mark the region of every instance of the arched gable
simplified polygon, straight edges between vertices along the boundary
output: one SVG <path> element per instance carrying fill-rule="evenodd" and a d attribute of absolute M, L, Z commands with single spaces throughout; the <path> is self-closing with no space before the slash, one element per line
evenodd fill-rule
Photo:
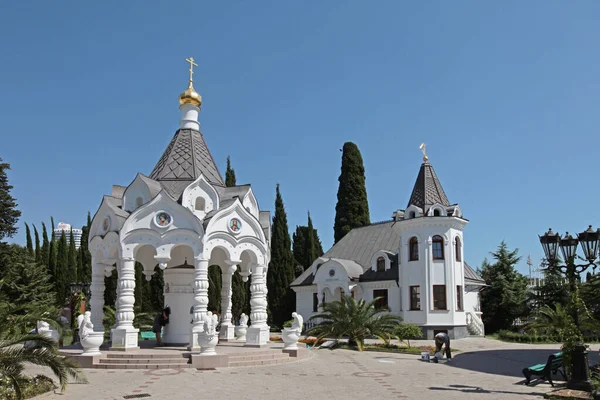
<path fill-rule="evenodd" d="M 182 205 L 188 209 L 196 215 L 198 219 L 202 220 L 210 212 L 219 208 L 220 199 L 218 193 L 212 185 L 201 174 L 200 177 L 186 187 L 182 195 Z"/>
<path fill-rule="evenodd" d="M 414 205 L 410 205 L 405 211 L 404 215 L 404 219 L 410 219 L 423 216 L 423 211 L 421 208 Z"/>
<path fill-rule="evenodd" d="M 206 237 L 209 241 L 213 234 L 221 233 L 225 233 L 235 238 L 238 243 L 244 238 L 249 237 L 253 237 L 266 246 L 266 239 L 262 228 L 258 219 L 246 210 L 240 200 L 236 199 L 232 204 L 220 210 L 211 218 L 206 227 Z"/>
<path fill-rule="evenodd" d="M 135 178 L 125 191 L 123 195 L 123 209 L 131 213 L 143 205 L 149 202 L 161 191 L 161 187 L 159 183 L 151 179 L 140 173 L 138 173 Z"/>
<path fill-rule="evenodd" d="M 427 213 L 428 216 L 447 216 L 447 211 L 445 206 L 441 204 L 437 203 L 430 207 Z"/>
<path fill-rule="evenodd" d="M 100 205 L 92 220 L 88 238 L 88 244 L 91 243 L 92 239 L 97 236 L 103 237 L 110 232 L 120 232 L 125 221 L 130 214 L 119 208 L 120 200 L 117 199 L 110 196 L 104 196 Z"/>
<path fill-rule="evenodd" d="M 90 252 L 94 258 L 95 262 L 108 265 L 113 265 L 116 261 L 118 257 L 120 248 L 119 233 L 111 231 L 107 233 L 104 237 L 97 235 L 90 241 L 88 247 Z"/>
<path fill-rule="evenodd" d="M 251 188 L 250 188 L 244 197 L 242 201 L 242 204 L 246 210 L 256 218 L 259 219 L 259 212 L 260 214 L 258 203 L 256 198 Z"/>
<path fill-rule="evenodd" d="M 379 250 L 373 254 L 370 264 L 373 271 L 377 272 L 377 262 L 380 257 L 383 257 L 385 262 L 385 270 L 389 270 L 391 267 L 391 258 L 389 252 L 384 250 Z"/>

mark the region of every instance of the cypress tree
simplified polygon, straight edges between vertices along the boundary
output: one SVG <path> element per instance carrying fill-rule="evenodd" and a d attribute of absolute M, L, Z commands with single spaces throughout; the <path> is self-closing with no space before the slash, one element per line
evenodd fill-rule
<path fill-rule="evenodd" d="M 164 281 L 163 271 L 157 266 L 155 266 L 155 271 L 150 282 L 148 282 L 150 295 L 149 299 L 150 299 L 148 307 L 149 307 L 151 311 L 158 311 L 164 309 L 164 293 L 163 295 Z"/>
<path fill-rule="evenodd" d="M 32 259 L 35 255 L 30 229 L 27 223 L 25 223 L 26 231 L 26 248 L 29 255 Z"/>
<path fill-rule="evenodd" d="M 236 179 L 235 170 L 231 167 L 230 158 L 228 155 L 227 160 L 227 166 L 225 176 L 225 181 L 226 187 L 231 187 L 236 186 Z"/>
<path fill-rule="evenodd" d="M 47 229 L 44 222 L 42 222 L 42 232 L 43 230 L 42 237 L 41 260 L 42 263 L 49 267 L 50 249 L 50 245 L 48 237 Z M 47 270 L 49 271 L 51 275 L 51 273 L 50 269 Z"/>
<path fill-rule="evenodd" d="M 34 229 L 35 241 L 35 262 L 40 263 L 42 259 L 41 257 L 41 253 L 40 240 L 39 234 L 35 225 L 33 225 Z"/>
<path fill-rule="evenodd" d="M 63 305 L 66 299 L 67 299 L 69 283 L 70 278 L 68 274 L 69 268 L 69 252 L 67 240 L 65 232 L 62 230 L 61 236 L 58 242 L 57 249 L 56 263 L 54 271 L 54 277 L 56 286 L 57 302 L 59 306 Z"/>
<path fill-rule="evenodd" d="M 208 311 L 221 314 L 221 299 L 222 279 L 221 270 L 218 265 L 210 265 L 208 271 L 209 286 L 208 295 L 209 299 L 208 304 Z"/>
<path fill-rule="evenodd" d="M 300 275 L 305 268 L 306 264 L 306 238 L 308 230 L 308 226 L 296 226 L 296 230 L 293 234 L 292 238 L 293 242 L 293 246 L 292 248 L 295 264 L 302 267 L 302 271 L 296 271 L 296 277 Z"/>
<path fill-rule="evenodd" d="M 137 262 L 135 264 L 135 282 L 136 280 L 134 291 L 135 303 L 135 308 L 137 312 L 143 312 L 144 308 L 144 304 L 143 289 L 145 281 L 143 273 L 143 267 L 141 263 Z"/>
<path fill-rule="evenodd" d="M 55 224 L 52 216 L 50 217 L 51 219 L 51 223 L 52 233 L 53 238 L 54 236 Z"/>
<path fill-rule="evenodd" d="M 246 290 L 245 285 L 242 279 L 239 268 L 235 272 L 232 277 L 232 311 L 233 319 L 234 323 L 238 321 L 241 314 L 244 310 L 246 303 Z"/>
<path fill-rule="evenodd" d="M 336 207 L 336 213 L 334 227 L 334 242 L 336 243 L 340 240 L 352 229 L 370 224 L 369 208 L 365 183 L 365 170 L 362 157 L 357 145 L 351 142 L 346 142 L 343 147 L 341 170 L 339 178 L 339 186 L 337 196 L 338 201 Z"/>
<path fill-rule="evenodd" d="M 57 253 L 56 242 L 53 240 L 51 240 L 48 247 L 48 271 L 51 276 L 56 283 L 56 275 L 55 277 L 56 269 L 56 259 Z"/>
<path fill-rule="evenodd" d="M 7 163 L 3 163 L 0 157 L 0 241 L 8 237 L 12 237 L 17 231 L 16 225 L 21 213 L 17 208 L 17 203 L 10 193 L 13 186 L 9 185 L 6 171 L 10 169 L 10 165 Z"/>
<path fill-rule="evenodd" d="M 311 217 L 309 211 L 308 213 L 307 239 L 306 242 L 306 263 L 304 267 L 305 269 L 309 267 L 314 261 L 317 257 L 317 251 L 314 234 L 314 230 Z"/>
<path fill-rule="evenodd" d="M 293 235 L 293 253 L 296 264 L 302 267 L 302 270 L 296 271 L 296 277 L 300 275 L 305 270 L 311 266 L 315 259 L 316 259 L 324 254 L 321 242 L 317 230 L 313 228 L 312 219 L 309 212 L 308 217 L 308 226 L 297 226 L 296 231 Z M 312 235 L 308 234 L 312 231 Z"/>
<path fill-rule="evenodd" d="M 69 235 L 68 248 L 68 267 L 67 271 L 71 282 L 77 282 L 80 280 L 77 274 L 77 251 L 74 238 L 73 231 L 71 230 Z"/>
<path fill-rule="evenodd" d="M 283 201 L 278 183 L 276 189 L 275 212 L 273 219 L 271 245 L 271 259 L 267 276 L 268 296 L 269 307 L 273 322 L 276 326 L 281 327 L 285 321 L 291 319 L 291 314 L 295 309 L 295 295 L 288 285 L 295 279 L 294 266 L 294 259 L 291 247 L 291 240 L 288 229 L 287 216 L 285 210 Z"/>
<path fill-rule="evenodd" d="M 82 227 L 82 233 L 81 244 L 79 249 L 78 260 L 78 277 L 80 281 L 85 282 L 91 282 L 91 254 L 89 251 L 88 243 L 89 237 L 89 232 L 91 225 L 90 211 L 88 211 L 87 221 L 87 225 Z"/>

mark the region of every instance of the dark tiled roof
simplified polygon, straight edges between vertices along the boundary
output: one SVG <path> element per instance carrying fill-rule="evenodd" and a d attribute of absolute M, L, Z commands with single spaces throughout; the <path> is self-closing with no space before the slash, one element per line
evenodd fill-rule
<path fill-rule="evenodd" d="M 427 210 L 431 205 L 439 203 L 445 206 L 451 206 L 444 191 L 432 166 L 429 162 L 424 162 L 421 167 L 416 181 L 407 207 L 411 205 L 414 205 L 422 209 L 425 214 Z"/>
<path fill-rule="evenodd" d="M 384 280 L 398 280 L 397 255 L 397 249 L 399 241 L 399 236 L 393 227 L 394 221 L 387 221 L 353 229 L 321 257 L 318 259 L 325 260 L 332 258 L 347 260 L 353 260 L 362 266 L 364 273 L 359 280 L 380 280 L 375 278 L 381 277 Z M 392 267 L 397 266 L 385 272 L 376 272 L 371 270 L 371 260 L 374 254 L 380 250 L 385 251 L 394 255 L 392 259 Z M 292 284 L 294 286 L 302 286 L 311 285 L 314 277 L 311 272 L 311 267 L 302 273 Z M 483 281 L 470 266 L 463 262 L 465 278 L 472 282 L 476 281 L 480 283 Z"/>
<path fill-rule="evenodd" d="M 391 261 L 390 268 L 387 270 L 379 272 L 374 270 L 370 268 L 363 273 L 360 278 L 359 282 L 380 281 L 384 281 L 393 280 L 397 282 L 399 281 L 399 269 L 397 261 L 397 255 L 394 254 L 390 256 Z"/>
<path fill-rule="evenodd" d="M 202 135 L 199 131 L 188 129 L 180 129 L 176 133 L 150 175 L 153 180 L 159 181 L 168 193 L 177 200 L 180 197 L 185 187 L 197 179 L 201 174 L 212 184 L 224 186 L 224 182 Z"/>

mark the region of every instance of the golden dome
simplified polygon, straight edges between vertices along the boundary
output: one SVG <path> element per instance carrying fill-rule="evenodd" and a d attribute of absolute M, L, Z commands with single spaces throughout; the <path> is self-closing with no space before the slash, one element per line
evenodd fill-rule
<path fill-rule="evenodd" d="M 179 101 L 180 105 L 188 104 L 192 104 L 200 108 L 202 102 L 202 98 L 195 90 L 191 81 L 190 82 L 188 88 L 183 92 L 179 96 Z"/>

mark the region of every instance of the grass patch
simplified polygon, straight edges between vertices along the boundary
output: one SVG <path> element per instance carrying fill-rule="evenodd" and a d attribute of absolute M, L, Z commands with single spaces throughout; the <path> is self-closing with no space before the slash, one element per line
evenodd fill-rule
<path fill-rule="evenodd" d="M 20 385 L 24 399 L 28 399 L 53 390 L 57 388 L 49 377 L 42 375 L 38 375 L 34 377 L 23 377 L 20 382 Z M 0 398 L 7 400 L 18 400 L 18 398 L 15 394 L 14 388 L 8 378 L 4 377 L 0 377 Z"/>

